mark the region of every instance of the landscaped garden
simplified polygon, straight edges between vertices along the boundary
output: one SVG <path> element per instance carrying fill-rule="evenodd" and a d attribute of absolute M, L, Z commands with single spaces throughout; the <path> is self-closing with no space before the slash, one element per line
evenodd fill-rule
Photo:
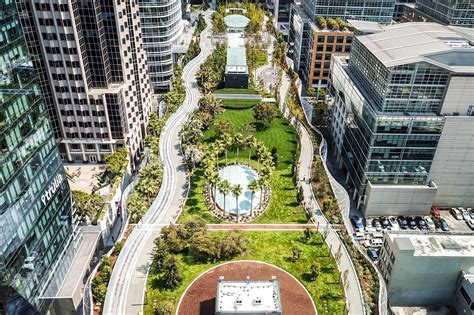
<path fill-rule="evenodd" d="M 203 131 L 195 146 L 211 145 L 217 142 L 223 134 L 234 135 L 239 132 L 246 138 L 251 135 L 271 151 L 274 167 L 268 179 L 272 194 L 268 208 L 254 223 L 307 223 L 306 216 L 297 199 L 297 193 L 293 174 L 297 156 L 297 137 L 291 125 L 279 113 L 274 105 L 268 104 L 267 107 L 274 107 L 274 118 L 269 122 L 264 123 L 256 119 L 254 108 L 242 109 L 219 109 L 214 118 L 207 129 Z M 191 180 L 191 187 L 188 198 L 179 222 L 185 221 L 194 215 L 198 215 L 210 223 L 220 223 L 219 219 L 212 215 L 205 202 L 204 196 L 206 180 L 204 174 L 204 169 L 201 165 L 197 164 L 192 173 Z M 258 169 L 260 164 L 255 150 L 251 151 L 247 146 L 240 145 L 239 152 L 240 161 Z M 227 151 L 227 164 L 231 164 L 237 161 L 237 148 L 234 144 Z M 223 153 L 218 160 L 218 165 L 225 166 L 226 160 Z M 249 152 L 251 157 L 249 161 Z"/>
<path fill-rule="evenodd" d="M 345 307 L 341 279 L 336 263 L 323 239 L 325 234 L 309 230 L 301 231 L 249 231 L 245 232 L 241 231 L 211 232 L 207 231 L 204 221 L 195 218 L 182 226 L 171 226 L 163 229 L 162 236 L 155 240 L 155 248 L 153 254 L 153 261 L 148 279 L 145 313 L 152 314 L 166 307 L 173 313 L 181 296 L 189 284 L 204 271 L 223 262 L 238 259 L 263 261 L 277 266 L 292 274 L 305 286 L 314 300 L 319 314 L 345 314 Z"/>

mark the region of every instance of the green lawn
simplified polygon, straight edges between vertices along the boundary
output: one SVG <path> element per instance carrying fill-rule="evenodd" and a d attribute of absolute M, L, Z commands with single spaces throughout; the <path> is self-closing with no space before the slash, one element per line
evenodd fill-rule
<path fill-rule="evenodd" d="M 303 241 L 303 231 L 267 231 L 263 232 L 253 231 L 245 233 L 250 241 L 249 247 L 246 254 L 236 258 L 237 259 L 262 261 L 273 264 L 287 271 L 300 280 L 310 293 L 316 305 L 319 314 L 345 314 L 345 309 L 342 284 L 340 284 L 336 264 L 321 236 L 317 233 L 309 243 Z M 221 263 L 198 264 L 193 262 L 192 257 L 180 254 L 179 258 L 184 278 L 183 283 L 175 290 L 163 290 L 159 288 L 160 283 L 156 276 L 150 274 L 147 283 L 147 299 L 145 309 L 145 314 L 152 314 L 152 306 L 154 301 L 160 301 L 169 300 L 176 306 L 182 294 L 188 285 L 200 274 L 211 267 Z M 310 266 L 316 263 L 320 268 L 320 274 L 315 281 L 309 281 Z M 294 263 L 289 260 L 295 247 L 303 250 L 300 258 Z"/>
<path fill-rule="evenodd" d="M 246 89 L 234 88 L 225 88 L 223 89 L 216 90 L 212 93 L 217 94 L 258 94 L 256 95 L 260 94 L 258 90 L 250 88 Z"/>
<path fill-rule="evenodd" d="M 221 103 L 222 103 L 222 107 L 229 109 L 244 109 L 251 108 L 258 104 L 261 100 L 257 99 L 220 99 Z"/>
<path fill-rule="evenodd" d="M 297 201 L 296 196 L 296 188 L 293 182 L 292 175 L 296 156 L 297 140 L 296 135 L 291 125 L 280 114 L 271 124 L 267 129 L 256 132 L 255 137 L 259 140 L 264 142 L 269 150 L 276 146 L 279 159 L 279 163 L 270 178 L 270 183 L 272 191 L 272 195 L 269 206 L 263 215 L 256 219 L 253 223 L 306 223 L 307 221 L 304 211 Z M 199 215 L 205 219 L 210 223 L 220 223 L 220 221 L 210 213 L 204 202 L 203 193 L 204 181 L 202 169 L 197 168 L 191 179 L 191 189 L 184 209 L 180 217 L 178 222 L 184 222 L 194 215 Z M 228 109 L 218 115 L 217 119 L 228 119 L 234 126 L 238 127 L 250 123 L 255 123 L 252 109 L 236 110 Z M 204 133 L 206 143 L 215 141 L 215 130 L 212 128 Z M 240 161 L 248 162 L 248 149 L 240 150 Z M 228 154 L 229 162 L 236 159 L 236 153 L 229 150 Z M 224 163 L 223 157 L 219 162 Z M 251 164 L 257 163 L 254 159 Z"/>

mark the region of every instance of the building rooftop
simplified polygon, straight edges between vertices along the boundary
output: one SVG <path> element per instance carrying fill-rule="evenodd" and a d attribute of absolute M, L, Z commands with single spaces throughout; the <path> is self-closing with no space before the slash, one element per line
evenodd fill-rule
<path fill-rule="evenodd" d="M 358 31 L 365 34 L 370 34 L 379 32 L 383 30 L 383 25 L 380 24 L 376 22 L 367 21 L 359 20 L 349 20 L 351 19 L 347 20 L 348 24 L 354 28 Z"/>
<path fill-rule="evenodd" d="M 459 256 L 470 257 L 474 257 L 474 235 L 469 233 L 463 234 L 458 233 L 454 234 L 435 232 L 422 232 L 424 233 L 415 232 L 411 233 L 407 232 L 400 232 L 390 231 L 385 234 L 392 242 L 396 243 L 400 250 L 405 250 L 414 251 L 414 256 L 446 256 L 455 257 Z"/>
<path fill-rule="evenodd" d="M 242 15 L 238 14 L 230 14 L 232 15 L 227 15 L 224 19 L 225 24 L 230 28 L 242 28 L 242 29 L 246 27 L 250 20 L 246 17 Z"/>
<path fill-rule="evenodd" d="M 378 60 L 380 60 L 387 68 L 407 64 L 423 61 L 428 62 L 455 72 L 474 72 L 474 30 L 445 26 L 435 23 L 405 23 L 382 27 L 382 31 L 376 33 L 357 37 L 358 40 L 370 50 Z"/>
<path fill-rule="evenodd" d="M 245 314 L 250 313 L 257 312 L 261 313 L 266 312 L 281 312 L 282 308 L 280 294 L 279 284 L 278 280 L 274 279 L 267 281 L 243 280 L 245 281 L 224 281 L 222 276 L 217 285 L 216 304 L 216 313 L 241 313 Z"/>

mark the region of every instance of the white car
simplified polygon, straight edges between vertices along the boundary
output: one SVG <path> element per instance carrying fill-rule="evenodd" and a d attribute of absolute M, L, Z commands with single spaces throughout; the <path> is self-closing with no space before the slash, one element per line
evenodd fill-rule
<path fill-rule="evenodd" d="M 433 230 L 435 229 L 435 225 L 433 221 L 430 217 L 427 217 L 424 219 L 426 223 L 429 230 Z"/>
<path fill-rule="evenodd" d="M 471 218 L 468 212 L 468 211 L 463 208 L 460 208 L 461 213 L 464 220 L 470 220 Z"/>
<path fill-rule="evenodd" d="M 463 218 L 462 214 L 461 213 L 458 209 L 454 208 L 453 207 L 450 211 L 451 215 L 457 220 L 462 220 Z"/>
<path fill-rule="evenodd" d="M 391 217 L 389 218 L 390 230 L 392 230 L 396 231 L 400 230 L 400 226 L 396 217 Z"/>
<path fill-rule="evenodd" d="M 468 225 L 471 230 L 474 230 L 474 219 L 468 219 L 470 220 L 466 220 L 467 225 Z"/>

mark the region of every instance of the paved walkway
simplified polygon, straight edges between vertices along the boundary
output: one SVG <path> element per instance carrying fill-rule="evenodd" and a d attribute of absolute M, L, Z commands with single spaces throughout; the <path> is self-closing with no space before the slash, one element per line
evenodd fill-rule
<path fill-rule="evenodd" d="M 207 224 L 208 230 L 276 230 L 283 231 L 300 230 L 304 230 L 308 228 L 313 229 L 318 228 L 313 224 Z"/>
<path fill-rule="evenodd" d="M 130 235 L 121 252 L 112 273 L 104 305 L 104 314 L 116 315 L 127 314 L 138 314 L 142 309 L 151 254 L 154 239 L 158 236 L 163 225 L 175 221 L 186 197 L 188 184 L 186 172 L 180 151 L 180 143 L 178 135 L 182 125 L 186 120 L 187 114 L 195 109 L 200 95 L 196 82 L 195 74 L 199 67 L 205 60 L 212 50 L 212 45 L 210 37 L 210 13 L 206 11 L 205 15 L 208 27 L 201 33 L 201 53 L 187 64 L 183 71 L 183 77 L 185 81 L 186 93 L 186 99 L 180 107 L 168 120 L 160 137 L 160 156 L 163 161 L 164 169 L 163 182 L 159 194 L 148 211 Z M 151 225 L 157 228 L 149 228 Z"/>
<path fill-rule="evenodd" d="M 313 159 L 314 149 L 311 138 L 307 130 L 302 125 L 290 116 L 289 110 L 284 102 L 290 85 L 290 81 L 286 74 L 283 76 L 280 94 L 280 109 L 295 127 L 299 131 L 301 148 L 298 179 L 303 191 L 305 203 L 310 206 L 317 215 L 314 223 L 323 226 L 329 226 L 329 232 L 325 241 L 330 246 L 333 257 L 340 249 L 341 257 L 338 263 L 338 267 L 341 274 L 347 273 L 347 277 L 343 280 L 346 298 L 346 304 L 349 314 L 359 315 L 365 314 L 365 310 L 361 287 L 353 264 L 350 256 L 334 228 L 329 223 L 322 213 L 314 194 L 310 183 L 307 179 L 311 178 L 311 167 Z"/>

